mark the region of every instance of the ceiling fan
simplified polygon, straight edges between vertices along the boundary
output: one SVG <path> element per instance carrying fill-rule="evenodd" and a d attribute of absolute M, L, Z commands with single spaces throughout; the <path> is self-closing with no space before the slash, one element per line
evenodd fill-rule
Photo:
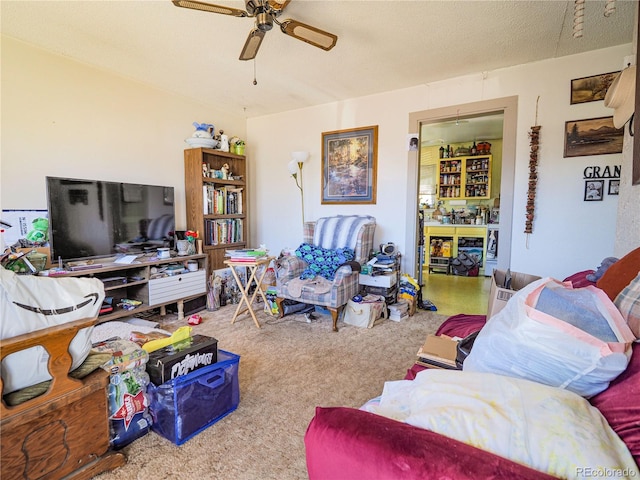
<path fill-rule="evenodd" d="M 202 2 L 194 0 L 172 0 L 174 5 L 185 8 L 239 17 L 250 17 L 255 18 L 255 26 L 250 32 L 240 55 L 239 60 L 250 60 L 255 58 L 266 32 L 272 29 L 274 23 L 279 26 L 282 32 L 290 36 L 327 51 L 334 47 L 337 41 L 337 36 L 317 28 L 292 19 L 286 19 L 281 22 L 277 19 L 291 0 L 245 0 L 245 10 Z"/>

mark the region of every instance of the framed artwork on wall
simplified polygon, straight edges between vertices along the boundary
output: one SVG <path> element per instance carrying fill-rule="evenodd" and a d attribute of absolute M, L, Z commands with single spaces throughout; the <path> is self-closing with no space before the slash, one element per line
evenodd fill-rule
<path fill-rule="evenodd" d="M 623 128 L 616 129 L 613 123 L 613 116 L 570 121 L 565 122 L 565 139 L 564 158 L 571 157 L 597 155 L 622 153 L 624 132 Z"/>
<path fill-rule="evenodd" d="M 619 190 L 620 180 L 618 179 L 611 179 L 610 181 L 609 179 L 608 190 L 608 195 L 617 195 L 619 194 Z"/>
<path fill-rule="evenodd" d="M 604 184 L 604 180 L 589 180 L 585 182 L 584 201 L 599 201 L 603 200 Z"/>
<path fill-rule="evenodd" d="M 576 104 L 604 100 L 607 90 L 620 71 L 616 71 L 592 76 L 579 78 L 571 80 L 570 104 Z"/>
<path fill-rule="evenodd" d="M 322 204 L 376 204 L 377 160 L 378 125 L 366 127 L 328 132 L 322 132 Z"/>

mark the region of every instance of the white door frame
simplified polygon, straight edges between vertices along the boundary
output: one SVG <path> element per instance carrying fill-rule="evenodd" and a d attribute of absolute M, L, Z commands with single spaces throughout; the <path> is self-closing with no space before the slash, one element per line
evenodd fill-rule
<path fill-rule="evenodd" d="M 504 114 L 503 131 L 502 168 L 500 194 L 500 247 L 497 269 L 505 270 L 510 267 L 513 216 L 513 201 L 517 122 L 517 96 L 510 96 L 501 98 L 410 113 L 408 133 L 421 132 L 422 124 L 437 123 L 461 117 L 477 116 L 502 112 Z M 417 253 L 418 241 L 418 215 L 419 165 L 420 157 L 419 152 L 409 152 L 409 165 L 408 169 L 409 179 L 407 193 L 407 215 L 406 222 L 407 226 L 405 244 L 408 248 L 403 261 L 404 267 L 413 272 L 414 278 L 418 278 L 419 261 Z M 411 181 L 412 173 L 415 181 Z"/>

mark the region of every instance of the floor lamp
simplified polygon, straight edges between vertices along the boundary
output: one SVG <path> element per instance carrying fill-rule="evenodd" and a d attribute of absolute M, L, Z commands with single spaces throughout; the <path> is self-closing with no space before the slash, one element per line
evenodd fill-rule
<path fill-rule="evenodd" d="M 296 151 L 292 153 L 292 160 L 288 164 L 288 168 L 289 172 L 294 179 L 298 188 L 299 188 L 301 197 L 302 217 L 302 223 L 304 229 L 304 201 L 303 180 L 302 175 L 303 167 L 304 163 L 308 160 L 309 156 L 309 152 L 303 151 Z M 297 179 L 299 174 L 299 180 Z"/>

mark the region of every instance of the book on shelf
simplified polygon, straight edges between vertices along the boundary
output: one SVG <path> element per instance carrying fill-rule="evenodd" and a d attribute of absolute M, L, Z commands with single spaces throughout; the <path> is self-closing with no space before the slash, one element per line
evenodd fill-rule
<path fill-rule="evenodd" d="M 244 241 L 243 234 L 243 219 L 205 219 L 205 241 L 206 245 L 215 245 L 236 243 L 240 243 Z"/>
<path fill-rule="evenodd" d="M 218 186 L 208 184 L 203 186 L 203 212 L 205 215 L 212 214 L 222 215 L 243 214 L 243 204 L 242 187 Z"/>

